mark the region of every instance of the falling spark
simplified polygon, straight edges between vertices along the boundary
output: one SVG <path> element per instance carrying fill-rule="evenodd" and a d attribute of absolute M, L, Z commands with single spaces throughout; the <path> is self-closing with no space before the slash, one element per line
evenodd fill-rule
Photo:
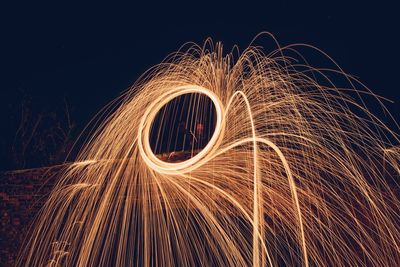
<path fill-rule="evenodd" d="M 250 47 L 236 57 L 231 53 L 224 56 L 221 43 L 214 46 L 209 40 L 203 48 L 194 45 L 185 52 L 181 51 L 150 71 L 126 93 L 119 107 L 106 118 L 86 144 L 74 163 L 66 170 L 34 224 L 34 229 L 19 260 L 18 266 L 305 266 L 400 266 L 400 229 L 398 183 L 400 151 L 398 147 L 399 137 L 366 108 L 361 95 L 372 97 L 379 103 L 380 99 L 354 78 L 344 73 L 337 67 L 335 71 L 310 67 L 292 46 L 280 47 L 266 56 L 260 48 Z M 332 75 L 346 80 L 350 89 L 333 85 Z"/>

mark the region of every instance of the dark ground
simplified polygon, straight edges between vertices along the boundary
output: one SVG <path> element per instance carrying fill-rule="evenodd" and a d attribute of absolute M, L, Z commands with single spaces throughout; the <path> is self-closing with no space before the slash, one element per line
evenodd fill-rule
<path fill-rule="evenodd" d="M 258 32 L 268 31 L 275 35 L 281 44 L 306 43 L 319 47 L 337 61 L 346 72 L 355 75 L 376 93 L 394 101 L 386 105 L 400 122 L 400 89 L 398 85 L 399 43 L 398 37 L 400 21 L 396 6 L 379 1 L 374 4 L 361 1 L 307 3 L 283 1 L 270 3 L 213 4 L 188 2 L 181 5 L 162 5 L 152 2 L 146 6 L 133 3 L 129 5 L 71 4 L 57 2 L 42 4 L 34 2 L 26 4 L 20 2 L 0 7 L 0 116 L 1 120 L 0 143 L 0 170 L 8 170 L 46 166 L 62 162 L 76 137 L 97 111 L 117 96 L 137 79 L 145 70 L 161 61 L 187 41 L 202 43 L 208 37 L 224 43 L 228 52 L 235 43 L 243 50 Z M 1 222 L 0 250 L 22 239 L 21 234 L 36 210 L 23 207 L 31 207 L 37 194 L 36 186 L 41 187 L 43 179 L 33 186 L 39 178 L 26 174 L 14 179 L 3 175 L 0 179 L 0 212 Z M 264 40 L 260 42 L 266 49 L 273 48 L 272 43 Z M 315 59 L 311 65 L 321 66 L 325 63 Z M 380 117 L 393 125 L 382 112 Z M 23 193 L 15 194 L 17 186 Z M 14 246 L 11 253 L 15 253 L 18 245 Z M 9 237 L 14 231 L 18 237 Z M 380 112 L 373 105 L 372 111 Z M 1 264 L 5 266 L 3 254 Z"/>

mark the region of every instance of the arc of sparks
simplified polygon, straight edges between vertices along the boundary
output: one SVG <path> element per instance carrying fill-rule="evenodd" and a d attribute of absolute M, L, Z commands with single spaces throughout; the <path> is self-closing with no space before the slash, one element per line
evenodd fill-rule
<path fill-rule="evenodd" d="M 150 71 L 122 96 L 120 105 L 115 111 L 107 115 L 87 141 L 76 160 L 65 170 L 36 221 L 19 259 L 17 266 L 262 266 L 330 266 L 396 266 L 400 264 L 400 236 L 398 184 L 400 156 L 399 135 L 388 127 L 366 108 L 361 96 L 368 96 L 380 103 L 379 98 L 352 77 L 337 68 L 331 72 L 325 69 L 312 68 L 291 45 L 265 55 L 260 48 L 250 47 L 235 59 L 232 53 L 223 56 L 222 45 L 209 42 L 202 47 L 192 46 L 185 52 L 181 51 Z M 338 75 L 347 82 L 348 89 L 341 85 L 336 87 L 332 75 Z M 191 156 L 181 160 L 173 160 L 177 148 Z M 207 130 L 210 137 L 202 148 L 199 144 L 204 142 Z M 156 138 L 151 135 L 156 124 L 158 128 Z M 156 148 L 165 149 L 165 158 Z M 184 121 L 175 129 L 174 122 Z M 176 137 L 179 130 L 183 140 Z"/>

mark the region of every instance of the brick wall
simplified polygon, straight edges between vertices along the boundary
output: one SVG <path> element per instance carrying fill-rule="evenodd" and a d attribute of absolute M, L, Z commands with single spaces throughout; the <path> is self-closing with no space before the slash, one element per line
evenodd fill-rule
<path fill-rule="evenodd" d="M 33 220 L 44 203 L 54 184 L 57 179 L 57 174 L 64 166 L 54 166 L 56 167 L 34 169 L 17 171 L 6 172 L 0 173 L 0 266 L 5 267 L 14 266 L 15 260 L 26 236 L 29 232 L 29 227 Z"/>

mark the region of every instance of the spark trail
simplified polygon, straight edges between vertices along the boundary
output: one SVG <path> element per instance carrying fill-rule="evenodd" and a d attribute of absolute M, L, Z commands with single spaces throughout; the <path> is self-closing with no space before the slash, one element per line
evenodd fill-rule
<path fill-rule="evenodd" d="M 19 266 L 352 266 L 395 266 L 400 264 L 399 171 L 399 136 L 368 110 L 363 101 L 367 96 L 380 104 L 380 98 L 334 64 L 332 70 L 312 68 L 292 46 L 280 47 L 266 56 L 260 48 L 250 47 L 236 57 L 233 52 L 223 56 L 222 45 L 207 41 L 203 47 L 194 45 L 173 55 L 147 73 L 124 94 L 117 109 L 106 116 L 86 143 L 75 162 L 66 170 L 34 224 L 34 229 L 18 262 Z M 337 77 L 346 81 L 347 87 L 334 85 Z"/>

